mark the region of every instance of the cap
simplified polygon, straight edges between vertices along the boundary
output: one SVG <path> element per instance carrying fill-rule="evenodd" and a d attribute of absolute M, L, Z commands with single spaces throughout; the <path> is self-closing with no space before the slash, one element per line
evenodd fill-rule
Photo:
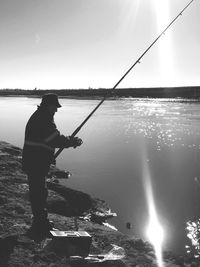
<path fill-rule="evenodd" d="M 45 106 L 54 105 L 58 108 L 62 107 L 61 106 L 58 100 L 58 96 L 57 95 L 53 93 L 51 93 L 43 95 L 41 103 L 42 106 Z"/>

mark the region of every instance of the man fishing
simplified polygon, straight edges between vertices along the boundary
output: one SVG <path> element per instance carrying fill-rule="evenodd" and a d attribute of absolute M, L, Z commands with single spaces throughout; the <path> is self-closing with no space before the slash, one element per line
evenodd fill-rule
<path fill-rule="evenodd" d="M 28 175 L 29 195 L 33 216 L 32 224 L 26 235 L 34 239 L 37 238 L 41 238 L 48 236 L 50 232 L 49 232 L 53 227 L 52 223 L 48 219 L 48 215 L 46 207 L 46 201 L 48 193 L 45 179 L 49 171 L 51 163 L 54 161 L 54 156 L 55 148 L 59 148 L 63 147 L 67 148 L 80 146 L 82 144 L 82 140 L 77 137 L 66 137 L 58 131 L 54 122 L 54 115 L 61 106 L 56 94 L 45 94 L 42 98 L 41 104 L 38 108 L 32 115 L 28 121 L 25 131 L 25 140 L 23 149 L 22 164 L 23 171 Z"/>

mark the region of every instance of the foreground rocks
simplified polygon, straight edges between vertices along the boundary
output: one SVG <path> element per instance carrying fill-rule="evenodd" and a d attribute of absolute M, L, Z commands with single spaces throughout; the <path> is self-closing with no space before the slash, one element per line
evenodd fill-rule
<path fill-rule="evenodd" d="M 60 253 L 46 249 L 48 243 L 52 240 L 45 240 L 40 243 L 36 243 L 29 239 L 22 236 L 31 225 L 31 212 L 28 197 L 28 187 L 25 174 L 21 170 L 21 149 L 4 142 L 0 142 L 0 266 L 19 267 L 35 266 L 39 267 L 52 266 L 50 267 L 75 266 L 139 266 L 157 266 L 156 260 L 152 246 L 146 242 L 134 237 L 128 237 L 117 231 L 105 226 L 106 220 L 116 215 L 111 212 L 109 208 L 104 201 L 92 197 L 82 192 L 73 190 L 60 184 L 58 178 L 62 178 L 62 172 L 54 168 L 48 182 L 49 193 L 48 202 L 49 217 L 55 222 L 55 227 L 62 230 L 75 230 L 78 223 L 78 228 L 88 232 L 92 237 L 92 243 L 89 257 L 84 259 L 79 257 L 75 257 L 70 260 Z M 164 252 L 165 266 L 200 266 L 198 262 L 191 259 L 176 256 L 168 252 Z M 64 177 L 67 174 L 63 173 Z"/>

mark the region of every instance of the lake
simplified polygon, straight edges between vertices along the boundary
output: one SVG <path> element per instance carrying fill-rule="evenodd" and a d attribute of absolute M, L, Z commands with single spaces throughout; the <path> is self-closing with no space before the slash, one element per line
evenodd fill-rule
<path fill-rule="evenodd" d="M 200 211 L 200 188 L 194 177 L 200 177 L 199 161 L 200 157 L 200 106 L 198 102 L 192 101 L 169 99 L 139 99 L 126 98 L 115 100 L 107 100 L 81 130 L 77 136 L 83 139 L 83 145 L 76 149 L 67 149 L 57 158 L 57 167 L 72 172 L 73 176 L 65 182 L 69 187 L 84 191 L 107 202 L 113 211 L 119 215 L 112 221 L 121 232 L 146 239 L 145 229 L 148 222 L 148 204 L 146 200 L 146 186 L 148 182 L 152 185 L 153 195 L 157 213 L 160 221 L 165 231 L 165 248 L 183 253 L 185 244 L 190 243 L 185 230 L 186 222 L 199 217 Z M 40 102 L 39 98 L 18 97 L 0 97 L 1 140 L 23 147 L 24 131 L 27 120 Z M 98 100 L 61 99 L 62 108 L 55 114 L 55 121 L 59 130 L 64 134 L 69 135 L 73 132 L 97 104 Z M 126 222 L 131 222 L 132 229 L 126 229 Z"/>

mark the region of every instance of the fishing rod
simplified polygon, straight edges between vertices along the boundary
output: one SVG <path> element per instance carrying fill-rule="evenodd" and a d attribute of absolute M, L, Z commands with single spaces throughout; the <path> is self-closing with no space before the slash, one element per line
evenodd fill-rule
<path fill-rule="evenodd" d="M 134 63 L 125 73 L 114 86 L 110 89 L 111 93 L 121 82 L 128 74 L 141 60 L 144 56 L 151 48 L 170 27 L 183 13 L 191 4 L 194 0 L 191 0 L 180 12 L 168 25 L 158 36 L 149 46 Z M 73 137 L 77 136 L 76 135 L 90 118 L 95 112 L 103 103 L 108 97 L 111 94 L 106 94 L 99 103 L 85 119 L 76 129 L 71 135 Z M 56 157 L 62 152 L 65 147 L 60 147 L 56 153 L 55 152 L 54 158 L 58 158 Z"/>

